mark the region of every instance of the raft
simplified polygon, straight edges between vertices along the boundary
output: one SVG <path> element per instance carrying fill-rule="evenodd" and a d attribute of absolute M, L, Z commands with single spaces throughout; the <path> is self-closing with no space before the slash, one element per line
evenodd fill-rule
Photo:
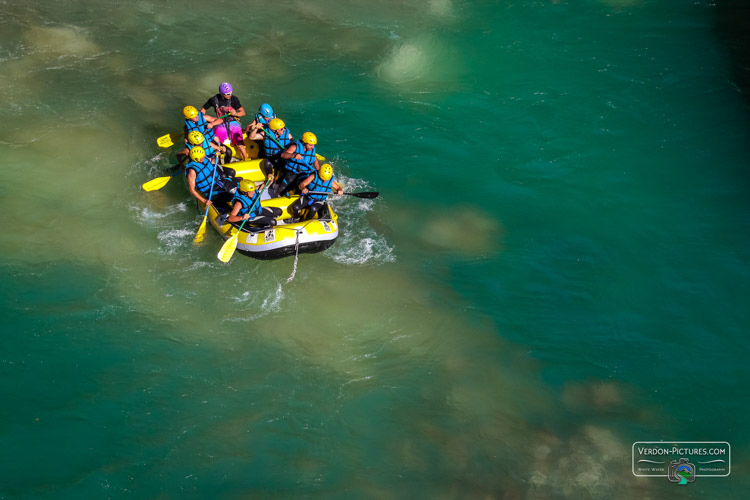
<path fill-rule="evenodd" d="M 270 198 L 268 192 L 264 191 L 261 195 L 261 205 L 265 207 L 276 207 L 282 210 L 282 214 L 277 219 L 277 225 L 272 227 L 255 227 L 245 223 L 238 237 L 237 251 L 257 259 L 275 259 L 299 253 L 314 253 L 322 251 L 333 245 L 339 234 L 338 216 L 328 204 L 328 217 L 322 218 L 319 213 L 311 220 L 293 222 L 288 208 L 300 196 Z M 223 239 L 227 240 L 238 232 L 241 222 L 234 223 L 226 222 L 223 216 L 230 213 L 232 208 L 228 200 L 215 200 L 209 208 L 208 215 L 211 224 Z M 260 166 L 264 159 L 245 160 L 224 165 L 235 170 L 236 176 L 257 183 L 265 182 L 266 177 Z"/>

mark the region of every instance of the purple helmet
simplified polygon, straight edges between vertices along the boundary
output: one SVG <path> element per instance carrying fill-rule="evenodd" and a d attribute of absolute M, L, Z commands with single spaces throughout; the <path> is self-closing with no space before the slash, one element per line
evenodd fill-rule
<path fill-rule="evenodd" d="M 226 82 L 223 82 L 219 87 L 219 89 L 220 93 L 225 94 L 230 94 L 233 92 L 233 88 L 231 84 Z"/>

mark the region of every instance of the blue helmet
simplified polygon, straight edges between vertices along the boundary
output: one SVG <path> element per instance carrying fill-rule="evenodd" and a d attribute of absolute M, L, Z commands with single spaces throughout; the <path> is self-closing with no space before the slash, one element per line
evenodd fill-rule
<path fill-rule="evenodd" d="M 266 118 L 270 118 L 274 117 L 273 109 L 270 105 L 270 104 L 265 103 L 260 106 L 259 111 L 260 115 L 261 115 Z"/>

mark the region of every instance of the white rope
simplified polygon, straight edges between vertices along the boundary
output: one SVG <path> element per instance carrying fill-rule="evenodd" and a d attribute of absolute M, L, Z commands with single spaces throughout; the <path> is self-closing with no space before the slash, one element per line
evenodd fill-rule
<path fill-rule="evenodd" d="M 298 229 L 294 229 L 296 237 L 295 244 L 295 257 L 293 269 L 292 273 L 285 283 L 286 284 L 290 283 L 294 278 L 296 274 L 297 270 L 298 263 L 299 249 L 299 236 L 303 229 L 312 221 L 308 221 L 303 227 Z M 316 220 L 327 222 L 332 222 L 332 219 L 329 218 L 325 219 L 318 219 Z M 283 226 L 279 228 L 276 229 L 283 228 Z"/>
<path fill-rule="evenodd" d="M 294 278 L 296 274 L 298 262 L 299 239 L 299 235 L 301 231 L 295 230 L 296 237 L 295 246 L 295 257 L 293 269 L 292 273 L 285 283 L 286 284 L 290 283 Z"/>

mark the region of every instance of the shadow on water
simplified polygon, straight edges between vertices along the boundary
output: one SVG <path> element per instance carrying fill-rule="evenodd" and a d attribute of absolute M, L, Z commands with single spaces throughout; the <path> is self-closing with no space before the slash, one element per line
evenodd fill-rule
<path fill-rule="evenodd" d="M 735 82 L 742 93 L 746 104 L 750 104 L 750 4 L 742 0 L 720 0 L 717 4 L 717 29 L 721 40 L 729 49 L 732 58 L 733 72 Z"/>

